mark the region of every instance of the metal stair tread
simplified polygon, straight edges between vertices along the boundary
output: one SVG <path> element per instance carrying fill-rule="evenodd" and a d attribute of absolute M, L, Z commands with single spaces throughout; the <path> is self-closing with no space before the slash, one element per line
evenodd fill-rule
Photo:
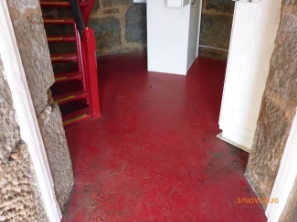
<path fill-rule="evenodd" d="M 80 38 L 79 31 L 73 17 L 69 15 L 68 17 L 63 17 L 51 18 L 46 15 L 43 19 L 45 27 L 55 26 L 56 27 L 61 26 L 61 28 L 71 26 L 73 25 L 74 33 L 63 34 L 61 33 L 53 33 L 47 36 L 48 43 L 56 44 L 57 47 L 59 43 L 76 44 L 76 50 L 72 50 L 64 53 L 62 50 L 58 53 L 54 53 L 50 55 L 52 64 L 57 63 L 78 63 L 76 64 L 62 64 L 61 68 L 60 65 L 53 67 L 58 69 L 66 67 L 65 71 L 55 73 L 55 84 L 50 88 L 53 95 L 53 100 L 60 105 L 62 114 L 63 124 L 65 128 L 75 124 L 85 121 L 91 118 L 97 118 L 101 117 L 98 101 L 97 100 L 93 101 L 89 94 L 94 91 L 98 95 L 97 88 L 92 85 L 89 89 L 88 85 L 85 85 L 84 79 L 89 80 L 93 79 L 95 83 L 97 81 L 92 71 L 92 79 L 89 73 L 84 73 L 83 65 L 92 66 L 96 71 L 96 65 L 94 61 L 95 57 L 95 42 L 92 31 L 86 28 L 85 32 L 91 35 L 90 41 L 93 41 L 91 45 L 87 43 L 86 50 L 87 55 L 91 57 L 92 64 L 87 63 L 81 55 L 83 52 L 83 47 L 80 42 Z M 41 8 L 50 7 L 65 8 L 60 10 L 66 10 L 66 8 L 73 8 L 70 2 L 66 0 L 40 0 Z M 90 15 L 91 6 L 93 6 L 93 1 L 83 1 L 73 5 L 78 12 L 81 10 L 84 22 L 86 23 Z M 74 14 L 74 18 L 75 16 L 78 14 Z M 77 65 L 78 67 L 71 65 Z M 71 71 L 66 71 L 70 69 Z"/>
<path fill-rule="evenodd" d="M 89 107 L 85 108 L 79 109 L 78 110 L 67 113 L 62 116 L 63 123 L 64 127 L 68 127 L 75 124 L 89 119 L 93 117 L 92 116 L 91 111 Z"/>
<path fill-rule="evenodd" d="M 82 79 L 82 73 L 78 71 L 74 72 L 68 72 L 55 74 L 55 82 L 63 82 L 72 80 L 81 79 Z"/>
<path fill-rule="evenodd" d="M 56 62 L 67 62 L 76 61 L 78 60 L 78 56 L 77 53 L 61 53 L 57 54 L 52 54 L 50 55 L 51 59 L 51 60 L 53 63 Z"/>
<path fill-rule="evenodd" d="M 40 5 L 44 7 L 70 7 L 70 2 L 66 1 L 40 1 Z M 89 2 L 79 2 L 80 7 L 84 7 L 89 6 Z"/>
<path fill-rule="evenodd" d="M 76 40 L 75 36 L 47 36 L 48 43 L 49 42 L 75 42 Z"/>
<path fill-rule="evenodd" d="M 60 94 L 53 96 L 54 101 L 58 103 L 58 104 L 62 104 L 73 101 L 83 98 L 85 98 L 89 95 L 88 94 L 86 91 L 82 90 L 78 90 L 78 91 L 71 92 L 62 94 Z"/>
<path fill-rule="evenodd" d="M 43 18 L 44 22 L 44 24 L 63 24 L 67 25 L 68 24 L 72 24 L 74 23 L 74 19 L 72 18 Z"/>

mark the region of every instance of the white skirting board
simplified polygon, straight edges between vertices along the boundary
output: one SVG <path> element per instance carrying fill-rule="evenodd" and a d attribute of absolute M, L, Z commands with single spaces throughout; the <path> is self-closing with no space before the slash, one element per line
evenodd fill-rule
<path fill-rule="evenodd" d="M 230 144 L 231 145 L 235 146 L 235 147 L 240 149 L 248 153 L 250 153 L 250 149 L 247 148 L 228 139 L 222 136 L 222 132 L 218 134 L 217 137 L 218 138 Z"/>

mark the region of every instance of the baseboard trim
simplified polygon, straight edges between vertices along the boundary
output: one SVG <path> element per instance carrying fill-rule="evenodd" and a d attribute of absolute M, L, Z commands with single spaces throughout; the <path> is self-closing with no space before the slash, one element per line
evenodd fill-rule
<path fill-rule="evenodd" d="M 230 144 L 231 145 L 235 146 L 235 147 L 240 149 L 248 153 L 250 153 L 250 149 L 247 148 L 232 141 L 222 136 L 222 132 L 218 134 L 217 137 L 218 138 Z"/>

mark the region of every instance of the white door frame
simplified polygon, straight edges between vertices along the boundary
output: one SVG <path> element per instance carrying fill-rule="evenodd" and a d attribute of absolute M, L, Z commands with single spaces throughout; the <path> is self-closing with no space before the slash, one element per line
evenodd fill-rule
<path fill-rule="evenodd" d="M 5 70 L 4 73 L 12 94 L 13 102 L 22 138 L 28 146 L 29 151 L 33 164 L 45 209 L 50 222 L 56 222 L 60 221 L 62 217 L 60 209 L 56 200 L 54 189 L 54 185 L 50 171 L 48 161 L 35 112 L 22 63 L 16 41 L 14 32 L 6 2 L 7 1 L 0 1 L 0 42 L 1 56 Z M 297 155 L 297 118 L 294 118 L 293 124 L 285 149 L 278 174 L 271 194 L 271 198 L 279 198 L 279 204 L 269 204 L 267 208 L 266 213 L 269 222 L 277 222 L 284 208 L 292 189 L 297 173 L 297 162 L 295 158 Z"/>
<path fill-rule="evenodd" d="M 196 55 L 196 59 L 199 55 L 199 50 L 200 44 L 199 46 L 200 41 L 200 37 L 201 25 L 201 21 L 202 13 L 203 3 L 202 1 L 204 0 L 199 0 L 199 4 L 200 4 L 199 13 L 198 11 L 199 15 L 198 30 L 197 38 L 197 42 Z M 197 1 L 198 1 L 198 0 L 195 0 Z M 197 4 L 196 2 L 195 4 Z"/>
<path fill-rule="evenodd" d="M 241 101 L 253 100 L 253 105 L 246 108 L 252 107 L 257 113 L 260 108 L 261 100 L 254 101 L 256 92 L 262 95 L 265 87 L 265 83 L 269 70 L 270 59 L 274 45 L 275 38 L 279 27 L 278 20 L 280 14 L 281 0 L 274 1 L 273 7 L 268 8 L 272 3 L 268 0 L 263 0 L 262 3 L 252 4 L 240 0 L 236 2 L 236 6 L 235 11 L 230 45 L 228 66 L 224 89 L 223 100 L 219 123 L 221 128 L 227 136 L 227 139 L 223 137 L 222 139 L 248 152 L 252 145 L 257 124 L 256 120 L 259 114 L 252 116 L 246 121 L 247 125 L 239 128 L 236 123 L 236 117 L 238 114 L 242 115 L 242 112 L 238 112 L 234 104 L 238 105 L 234 100 L 238 95 L 236 90 L 242 88 L 233 88 L 242 83 L 247 84 L 247 81 L 241 80 L 245 75 L 238 75 L 240 72 L 240 62 L 254 61 L 257 57 L 261 58 L 260 66 L 256 67 L 255 79 L 262 83 L 260 91 L 259 84 L 257 89 L 255 81 L 251 82 L 253 85 L 247 93 L 243 94 Z M 296 159 L 297 153 L 297 118 L 294 119 L 281 161 L 281 163 L 270 197 L 278 199 L 278 203 L 269 203 L 265 213 L 269 222 L 278 222 L 290 195 L 297 175 L 297 163 Z M 249 25 L 253 22 L 255 26 L 253 30 L 248 29 L 245 22 L 247 15 L 251 12 L 261 11 L 261 16 L 264 16 L 264 9 L 274 10 L 270 12 L 266 11 L 266 14 L 277 19 L 273 20 L 261 19 L 264 21 L 249 21 Z M 249 44 L 249 47 L 244 47 L 244 39 L 238 39 L 243 36 L 249 40 L 253 38 L 258 41 L 262 41 L 263 43 L 260 48 L 255 51 L 256 56 L 251 53 L 248 58 L 240 59 L 237 55 L 243 55 L 247 57 L 248 53 L 243 54 L 243 49 L 253 49 L 252 44 Z M 238 9 L 242 9 L 238 15 L 243 16 L 242 12 L 245 10 L 245 20 L 237 20 Z M 232 66 L 237 66 L 237 70 L 233 67 L 229 66 L 230 60 L 230 56 L 233 58 Z M 253 127 L 246 127 L 253 121 Z M 236 27 L 242 30 L 233 32 Z M 241 119 L 247 118 L 247 114 L 244 114 Z M 267 38 L 263 41 L 265 31 Z M 249 36 L 243 31 L 249 31 Z M 236 33 L 237 40 L 233 39 Z M 249 109 L 248 116 L 252 113 Z M 231 80 L 227 80 L 230 74 Z M 275 12 L 277 16 L 273 16 Z M 264 34 L 261 30 L 265 30 Z M 261 2 L 255 0 L 254 2 Z M 261 5 L 264 7 L 260 9 Z"/>
<path fill-rule="evenodd" d="M 57 222 L 61 220 L 62 215 L 55 196 L 54 185 L 51 174 L 46 153 L 32 101 L 25 74 L 18 48 L 13 27 L 11 21 L 6 1 L 2 0 L 0 2 L 0 19 L 1 23 L 0 28 L 0 42 L 1 56 L 4 67 L 4 76 L 10 88 L 12 96 L 14 108 L 16 112 L 17 121 L 20 128 L 21 137 L 25 142 L 27 144 L 28 148 L 36 175 L 39 188 L 46 213 L 50 222 Z"/>

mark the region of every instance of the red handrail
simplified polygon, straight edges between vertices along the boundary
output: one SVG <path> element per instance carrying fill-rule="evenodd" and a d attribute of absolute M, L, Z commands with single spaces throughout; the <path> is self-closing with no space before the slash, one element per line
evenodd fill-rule
<path fill-rule="evenodd" d="M 98 80 L 97 64 L 96 51 L 96 40 L 94 35 L 94 31 L 90 28 L 88 28 L 88 27 L 84 29 L 83 35 L 84 35 L 82 43 L 83 43 L 84 65 L 85 69 L 85 73 L 87 73 L 87 75 L 86 84 L 88 89 L 89 95 L 89 104 L 91 108 L 92 112 L 93 118 L 100 118 L 101 116 L 99 99 Z"/>

